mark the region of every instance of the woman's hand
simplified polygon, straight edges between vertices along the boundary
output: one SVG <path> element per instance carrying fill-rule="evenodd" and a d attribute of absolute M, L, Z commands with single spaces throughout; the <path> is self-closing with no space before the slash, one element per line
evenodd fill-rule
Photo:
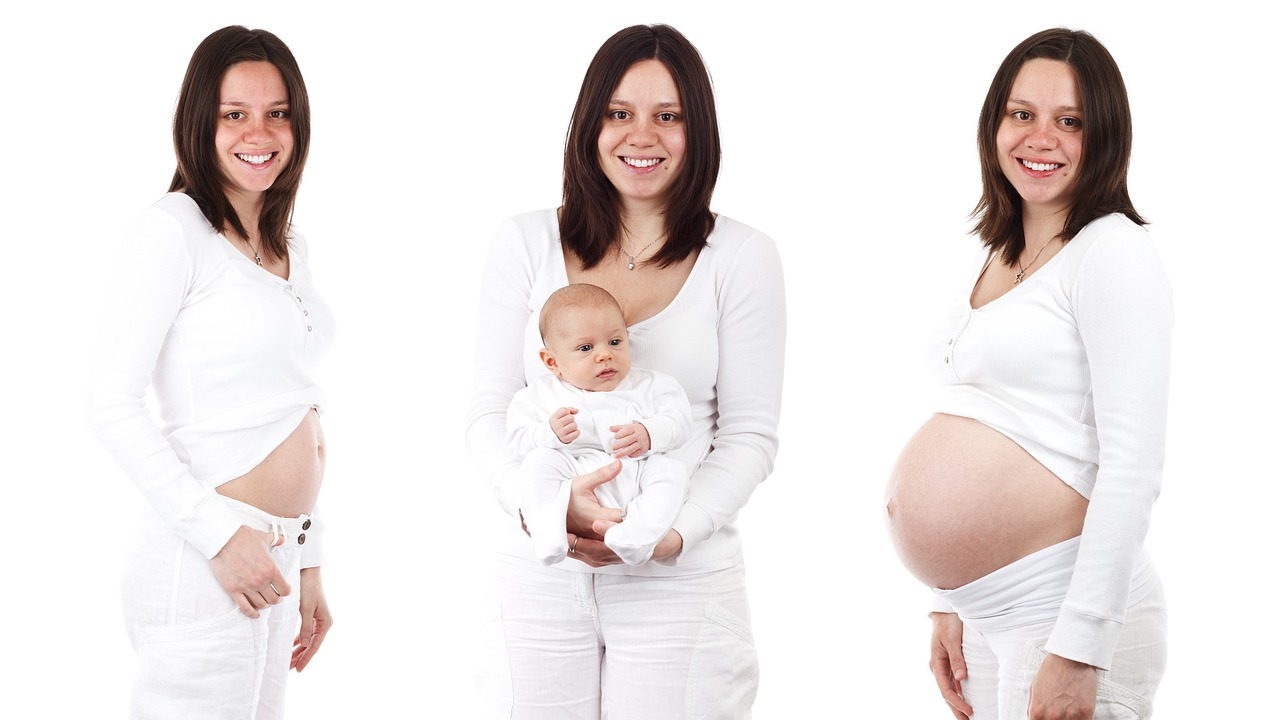
<path fill-rule="evenodd" d="M 1093 666 L 1071 660 L 1052 654 L 1048 654 L 1036 675 L 1031 688 L 1028 720 L 1090 720 L 1094 717 L 1097 694 L 1097 673 Z"/>
<path fill-rule="evenodd" d="M 333 622 L 321 584 L 320 567 L 301 569 L 301 592 L 299 610 L 301 618 L 301 628 L 295 640 L 289 668 L 302 672 L 318 651 Z"/>
<path fill-rule="evenodd" d="M 622 563 L 621 559 L 602 541 L 569 535 L 569 542 L 574 551 L 570 556 L 593 567 L 598 567 Z M 683 539 L 679 532 L 671 528 L 656 546 L 650 560 L 660 560 L 675 555 L 682 549 Z M 604 521 L 597 521 L 592 528 L 602 536 L 610 528 L 619 523 Z"/>
<path fill-rule="evenodd" d="M 217 581 L 236 603 L 244 614 L 252 618 L 258 618 L 260 609 L 276 604 L 291 592 L 291 588 L 270 556 L 268 549 L 283 542 L 283 537 L 274 537 L 269 533 L 254 530 L 242 525 L 210 561 L 211 568 Z"/>
<path fill-rule="evenodd" d="M 569 534 L 583 540 L 589 539 L 602 540 L 603 535 L 595 533 L 592 528 L 595 521 L 606 521 L 616 523 L 622 520 L 621 510 L 602 507 L 594 493 L 595 488 L 615 478 L 621 470 L 621 462 L 616 460 L 598 470 L 573 478 L 566 519 L 566 529 Z M 574 540 L 570 539 L 571 547 Z"/>
<path fill-rule="evenodd" d="M 962 645 L 963 624 L 958 615 L 954 613 L 936 612 L 929 614 L 933 621 L 929 665 L 942 696 L 956 720 L 967 720 L 973 713 L 973 708 L 963 699 L 961 681 L 967 678 L 967 667 L 963 656 Z"/>

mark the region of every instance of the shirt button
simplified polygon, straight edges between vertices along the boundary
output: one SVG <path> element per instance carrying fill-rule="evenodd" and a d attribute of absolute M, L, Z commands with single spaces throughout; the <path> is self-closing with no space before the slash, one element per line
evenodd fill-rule
<path fill-rule="evenodd" d="M 309 316 L 309 311 L 304 309 L 304 316 Z"/>
<path fill-rule="evenodd" d="M 305 544 L 306 540 L 306 536 L 304 532 L 298 535 L 297 542 L 300 545 Z"/>
<path fill-rule="evenodd" d="M 310 325 L 307 326 L 307 331 L 310 332 L 313 330 L 312 326 Z"/>
<path fill-rule="evenodd" d="M 303 522 L 302 526 L 301 526 L 304 531 L 309 529 L 311 526 L 311 521 L 312 520 L 308 519 Z"/>
<path fill-rule="evenodd" d="M 943 361 L 945 365 L 946 364 L 949 364 L 949 357 L 944 357 Z"/>
<path fill-rule="evenodd" d="M 286 284 L 283 288 L 291 292 L 293 290 L 293 286 L 290 284 Z"/>
<path fill-rule="evenodd" d="M 949 346 L 953 344 L 954 340 L 955 339 L 950 339 L 947 341 L 947 345 Z"/>

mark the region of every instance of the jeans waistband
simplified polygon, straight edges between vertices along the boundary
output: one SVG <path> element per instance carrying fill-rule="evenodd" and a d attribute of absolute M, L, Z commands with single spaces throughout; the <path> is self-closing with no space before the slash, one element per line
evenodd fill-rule
<path fill-rule="evenodd" d="M 951 590 L 934 589 L 965 621 L 980 631 L 998 632 L 1056 620 L 1071 581 L 1081 538 L 1075 537 L 1031 554 L 961 587 Z M 1157 584 L 1158 577 L 1145 549 L 1135 564 L 1130 588 L 1129 605 L 1141 602 Z"/>
<path fill-rule="evenodd" d="M 259 531 L 270 532 L 284 538 L 280 546 L 299 546 L 306 543 L 306 531 L 312 527 L 312 521 L 308 515 L 301 515 L 295 518 L 286 518 L 274 516 L 259 508 L 231 498 L 223 497 L 222 499 L 226 504 L 241 520 L 243 525 Z"/>

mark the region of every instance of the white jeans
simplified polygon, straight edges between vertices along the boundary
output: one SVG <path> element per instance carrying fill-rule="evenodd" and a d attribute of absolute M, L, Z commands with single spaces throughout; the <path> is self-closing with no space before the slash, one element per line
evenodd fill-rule
<path fill-rule="evenodd" d="M 478 688 L 490 717 L 517 720 L 672 720 L 683 717 L 704 720 L 749 718 L 758 687 L 758 667 L 751 628 L 742 566 L 716 572 L 674 577 L 621 576 L 568 571 L 509 556 L 499 556 L 494 613 L 485 626 Z"/>
<path fill-rule="evenodd" d="M 962 683 L 962 694 L 975 710 L 970 720 L 1026 720 L 1032 683 L 1046 655 L 1045 646 L 1053 629 L 1074 561 L 1078 538 L 1035 553 L 955 591 L 943 591 L 964 622 L 963 651 L 969 678 Z M 1166 610 L 1163 588 L 1144 556 L 1135 575 L 1134 601 L 1127 610 L 1125 620 L 1109 670 L 1098 670 L 1098 691 L 1094 720 L 1145 720 L 1152 716 L 1154 695 L 1165 671 L 1167 653 Z M 1002 613 L 991 613 L 990 598 L 1006 604 L 1010 588 L 1021 587 L 1020 597 Z M 966 618 L 967 607 L 977 597 L 985 606 L 975 619 Z"/>
<path fill-rule="evenodd" d="M 125 626 L 139 659 L 138 671 L 134 687 L 130 717 L 139 720 L 275 720 L 283 717 L 285 684 L 298 618 L 300 544 L 307 518 L 280 519 L 243 503 L 226 500 L 242 518 L 243 525 L 270 533 L 273 525 L 285 534 L 285 542 L 270 552 L 293 591 L 278 604 L 262 610 L 258 619 L 246 617 L 214 577 L 208 559 L 150 515 L 140 524 L 121 585 Z"/>

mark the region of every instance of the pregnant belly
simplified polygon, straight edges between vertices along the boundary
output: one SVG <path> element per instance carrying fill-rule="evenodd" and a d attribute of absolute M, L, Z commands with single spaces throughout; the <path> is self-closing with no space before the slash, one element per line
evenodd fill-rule
<path fill-rule="evenodd" d="M 295 517 L 313 512 L 319 493 L 324 470 L 325 443 L 318 413 L 314 409 L 307 413 L 297 428 L 261 462 L 247 473 L 217 486 L 217 493 L 254 506 L 278 517 Z"/>
<path fill-rule="evenodd" d="M 886 495 L 886 518 L 891 539 L 905 567 L 930 587 L 950 589 L 964 585 L 1029 554 L 1080 534 L 1088 502 L 1008 437 L 974 419 L 938 414 L 929 419 L 908 442 L 892 471 Z"/>

